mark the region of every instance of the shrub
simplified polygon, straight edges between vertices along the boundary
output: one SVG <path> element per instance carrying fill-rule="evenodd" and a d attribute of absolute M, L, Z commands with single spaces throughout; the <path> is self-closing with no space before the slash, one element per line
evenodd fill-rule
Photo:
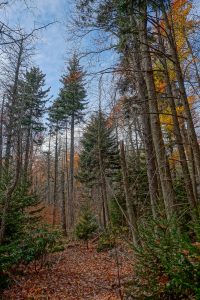
<path fill-rule="evenodd" d="M 97 250 L 98 252 L 103 251 L 109 250 L 114 248 L 115 244 L 115 237 L 113 233 L 108 229 L 106 229 L 100 236 L 98 243 Z"/>
<path fill-rule="evenodd" d="M 137 289 L 132 289 L 132 293 L 140 299 L 187 299 L 191 296 L 195 297 L 195 299 L 200 299 L 200 242 L 198 241 L 192 243 L 187 235 L 182 234 L 170 223 L 166 221 L 162 221 L 158 222 L 149 222 L 141 229 L 140 233 L 142 244 L 141 246 L 135 249 L 136 257 L 136 272 L 134 285 Z"/>
<path fill-rule="evenodd" d="M 54 231 L 50 230 L 46 225 L 42 227 L 27 231 L 20 239 L 15 239 L 11 242 L 7 244 L 0 245 L 0 272 L 4 272 L 9 270 L 11 268 L 15 267 L 20 264 L 28 264 L 33 261 L 38 260 L 43 264 L 46 259 L 48 254 L 54 252 L 54 248 L 61 244 L 61 237 L 59 232 L 54 230 Z"/>
<path fill-rule="evenodd" d="M 27 265 L 33 261 L 39 261 L 40 268 L 46 260 L 48 253 L 50 253 L 62 249 L 60 234 L 57 230 L 52 230 L 49 226 L 45 225 L 40 222 L 40 213 L 41 209 L 37 209 L 38 201 L 37 196 L 29 194 L 29 184 L 23 183 L 18 186 L 11 199 L 9 209 L 6 220 L 6 224 L 5 237 L 3 242 L 0 246 L 0 281 L 4 283 L 0 286 L 4 289 L 9 282 L 7 274 L 14 269 L 15 269 L 21 264 Z M 0 200 L 0 209 L 4 204 L 3 196 Z M 36 207 L 35 211 L 33 213 L 33 207 Z M 0 211 L 0 220 L 1 218 L 1 209 Z"/>
<path fill-rule="evenodd" d="M 97 223 L 94 217 L 88 208 L 84 208 L 82 212 L 81 216 L 77 225 L 75 229 L 75 233 L 78 239 L 79 239 L 83 240 L 87 242 L 87 248 L 88 246 L 88 241 L 90 237 L 94 234 L 98 227 Z"/>

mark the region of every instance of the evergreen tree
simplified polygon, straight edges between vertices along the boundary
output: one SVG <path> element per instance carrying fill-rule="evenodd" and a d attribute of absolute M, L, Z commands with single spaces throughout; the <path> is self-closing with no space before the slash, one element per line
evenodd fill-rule
<path fill-rule="evenodd" d="M 103 204 L 103 220 L 105 227 L 109 220 L 108 204 L 108 200 L 106 179 L 109 178 L 114 182 L 117 182 L 119 179 L 119 155 L 117 141 L 112 129 L 108 126 L 106 118 L 101 111 L 98 113 L 93 115 L 89 124 L 86 129 L 81 142 L 83 147 L 82 151 L 80 155 L 80 162 L 78 178 L 79 178 L 80 182 L 84 183 L 90 188 L 97 184 L 100 184 L 102 202 Z"/>
<path fill-rule="evenodd" d="M 32 129 L 35 133 L 43 131 L 44 127 L 42 120 L 43 115 L 46 110 L 45 105 L 48 99 L 47 98 L 50 88 L 44 90 L 45 84 L 45 79 L 46 75 L 42 73 L 42 71 L 37 67 L 32 67 L 30 70 L 26 72 L 25 77 L 20 86 L 20 96 L 24 101 L 24 105 L 25 113 L 23 119 L 23 125 L 27 127 Z"/>
<path fill-rule="evenodd" d="M 31 146 L 33 142 L 40 144 L 42 141 L 40 134 L 44 129 L 44 126 L 42 118 L 46 110 L 45 105 L 48 99 L 48 93 L 50 88 L 44 90 L 45 84 L 45 76 L 42 72 L 38 67 L 33 67 L 25 73 L 24 79 L 20 81 L 19 88 L 19 96 L 22 102 L 24 113 L 22 119 L 22 126 L 25 132 L 26 132 L 25 137 L 25 151 L 24 168 L 24 172 L 25 176 L 27 175 L 30 157 Z"/>
<path fill-rule="evenodd" d="M 97 230 L 98 226 L 96 221 L 89 208 L 87 207 L 83 209 L 83 210 L 75 231 L 77 238 L 81 239 L 87 242 L 87 249 L 88 247 L 88 241 L 89 239 L 96 230 Z"/>
<path fill-rule="evenodd" d="M 63 76 L 61 80 L 63 87 L 61 88 L 60 95 L 61 101 L 67 117 L 68 117 L 71 125 L 70 136 L 71 140 L 70 144 L 70 157 L 69 180 L 69 202 L 68 200 L 69 205 L 70 227 L 73 225 L 74 219 L 73 205 L 74 199 L 74 139 L 75 125 L 83 120 L 84 113 L 83 112 L 87 105 L 86 98 L 86 91 L 84 85 L 84 73 L 79 63 L 78 57 L 75 53 L 69 63 L 67 75 Z"/>
<path fill-rule="evenodd" d="M 63 104 L 60 98 L 57 98 L 53 103 L 51 107 L 49 109 L 48 114 L 49 112 L 48 118 L 50 122 L 50 127 L 52 132 L 55 132 L 61 130 L 63 127 L 63 121 L 65 117 L 65 111 L 63 105 Z"/>
<path fill-rule="evenodd" d="M 81 182 L 86 182 L 90 187 L 97 181 L 100 176 L 100 158 L 101 156 L 103 171 L 106 177 L 111 177 L 116 179 L 118 172 L 116 172 L 119 168 L 119 154 L 117 142 L 112 127 L 109 127 L 105 115 L 101 112 L 93 115 L 90 122 L 87 126 L 81 142 L 82 146 L 82 150 L 80 156 L 80 167 L 79 178 Z"/>
<path fill-rule="evenodd" d="M 62 101 L 63 105 L 65 109 L 66 115 L 71 117 L 71 119 L 74 118 L 74 122 L 75 124 L 81 121 L 83 121 L 84 114 L 83 112 L 86 107 L 87 103 L 86 98 L 86 91 L 84 85 L 84 78 L 85 74 L 81 66 L 80 66 L 78 58 L 76 54 L 74 54 L 72 58 L 69 62 L 69 65 L 67 69 L 68 71 L 66 75 L 63 75 L 61 81 L 63 85 L 60 91 L 60 97 Z"/>

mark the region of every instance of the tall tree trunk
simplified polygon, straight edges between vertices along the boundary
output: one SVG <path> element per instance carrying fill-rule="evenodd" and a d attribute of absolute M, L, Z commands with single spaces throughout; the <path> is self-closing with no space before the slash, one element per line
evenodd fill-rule
<path fill-rule="evenodd" d="M 8 172 L 10 161 L 11 150 L 12 144 L 12 135 L 14 127 L 16 126 L 15 121 L 16 118 L 14 116 L 18 98 L 18 90 L 19 76 L 20 68 L 22 63 L 23 47 L 24 41 L 25 40 L 21 39 L 19 47 L 19 51 L 16 64 L 14 81 L 11 93 L 11 99 L 9 115 L 9 123 L 7 126 L 7 140 L 5 154 L 5 168 L 7 171 Z"/>
<path fill-rule="evenodd" d="M 104 168 L 102 158 L 100 145 L 100 141 L 98 141 L 99 147 L 99 159 L 100 177 L 101 193 L 102 197 L 103 213 L 104 227 L 106 227 L 109 222 L 109 214 L 108 203 L 107 192 L 106 181 Z"/>
<path fill-rule="evenodd" d="M 49 137 L 48 149 L 47 158 L 47 203 L 51 204 L 51 134 L 50 132 Z"/>
<path fill-rule="evenodd" d="M 62 202 L 62 227 L 64 235 L 67 235 L 66 217 L 66 203 L 65 186 L 65 151 L 63 157 L 62 162 L 61 179 L 61 186 Z"/>
<path fill-rule="evenodd" d="M 101 187 L 102 199 L 103 207 L 104 223 L 104 227 L 106 227 L 108 225 L 110 217 L 109 219 L 109 216 L 108 201 L 107 194 L 106 181 L 104 173 L 102 170 L 102 167 L 100 167 L 101 171 Z M 101 161 L 100 164 L 101 166 Z"/>
<path fill-rule="evenodd" d="M 65 187 L 66 193 L 66 224 L 68 225 L 66 225 L 69 230 L 70 227 L 70 219 L 69 198 L 70 198 L 69 193 L 70 195 L 69 186 L 69 175 L 68 158 L 68 120 L 66 120 L 66 124 L 65 141 L 65 177 L 66 189 Z"/>
<path fill-rule="evenodd" d="M 197 202 L 199 205 L 199 191 L 197 187 L 197 174 L 195 164 L 194 156 L 192 147 L 189 144 L 188 148 L 189 154 L 189 159 L 191 162 L 191 177 L 193 189 L 196 200 L 197 198 Z"/>
<path fill-rule="evenodd" d="M 8 211 L 10 206 L 10 202 L 12 198 L 12 196 L 15 190 L 20 179 L 21 167 L 22 167 L 21 160 L 21 133 L 20 129 L 18 129 L 17 136 L 17 146 L 16 165 L 16 172 L 14 181 L 8 189 L 6 194 L 5 195 L 4 207 L 3 208 L 1 217 L 0 236 L 0 246 L 3 242 L 5 237 L 6 223 L 6 219 Z"/>
<path fill-rule="evenodd" d="M 138 232 L 137 221 L 136 210 L 134 207 L 133 199 L 133 195 L 131 195 L 128 179 L 128 173 L 125 155 L 124 147 L 124 143 L 122 140 L 120 143 L 120 152 L 121 164 L 123 179 L 123 184 L 126 202 L 127 214 L 130 227 L 132 235 L 132 238 L 134 246 L 137 246 L 138 244 Z"/>
<path fill-rule="evenodd" d="M 149 189 L 151 204 L 152 213 L 155 220 L 156 216 L 156 203 L 159 197 L 158 184 L 157 176 L 159 176 L 157 171 L 156 162 L 155 152 L 152 138 L 152 134 L 150 120 L 149 108 L 148 104 L 147 91 L 146 84 L 142 72 L 140 62 L 141 60 L 139 56 L 139 50 L 136 43 L 133 50 L 134 52 L 131 57 L 133 65 L 133 76 L 135 79 L 138 95 L 139 100 L 140 104 L 141 102 L 142 114 L 143 136 L 145 148 L 146 160 L 147 172 Z"/>
<path fill-rule="evenodd" d="M 183 123 L 182 121 L 181 128 L 182 136 L 186 151 L 187 159 L 189 163 L 190 167 L 190 172 L 192 183 L 193 188 L 193 192 L 194 194 L 196 199 L 198 200 L 199 196 L 198 194 L 197 183 L 197 178 L 195 162 L 193 154 L 193 150 L 192 149 L 190 141 L 189 143 L 188 133 L 185 127 L 184 121 Z"/>
<path fill-rule="evenodd" d="M 74 133 L 75 119 L 74 114 L 72 114 L 71 119 L 71 138 L 70 155 L 70 159 L 69 176 L 69 219 L 69 226 L 71 229 L 74 223 Z"/>
<path fill-rule="evenodd" d="M 9 188 L 8 186 L 5 196 L 4 206 L 3 206 L 1 219 L 0 236 L 0 243 L 1 245 L 5 237 L 6 221 L 7 213 L 8 213 L 12 196 L 15 190 L 20 179 L 21 163 L 21 138 L 20 133 L 21 125 L 20 120 L 17 120 L 17 127 L 15 123 L 15 119 L 14 115 L 16 106 L 18 101 L 18 92 L 19 76 L 20 68 L 22 63 L 23 47 L 24 41 L 22 38 L 19 43 L 19 51 L 17 54 L 17 59 L 15 68 L 14 81 L 11 93 L 11 99 L 9 115 L 9 123 L 7 126 L 7 140 L 5 154 L 5 169 L 8 175 L 9 174 L 10 160 L 11 151 L 12 143 L 12 136 L 14 127 L 14 123 L 17 128 L 17 145 L 16 168 L 16 173 L 13 182 Z"/>
<path fill-rule="evenodd" d="M 27 131 L 26 142 L 25 152 L 24 167 L 24 179 L 27 180 L 28 178 L 29 161 L 30 157 L 30 153 L 31 139 L 31 127 L 29 127 Z"/>
<path fill-rule="evenodd" d="M 192 61 L 195 69 L 197 84 L 198 82 L 198 87 L 200 90 L 200 76 L 198 66 L 196 60 L 197 59 L 194 54 L 193 51 L 192 46 L 186 32 L 185 27 L 184 30 L 184 35 L 188 49 L 192 58 Z"/>
<path fill-rule="evenodd" d="M 128 135 L 131 148 L 131 149 L 134 159 L 138 159 L 137 156 L 138 152 L 137 154 L 136 152 L 133 140 L 133 135 L 132 135 L 133 133 L 131 121 L 129 116 L 127 119 L 128 131 Z M 136 164 L 137 166 L 137 164 L 134 160 L 134 165 Z"/>
<path fill-rule="evenodd" d="M 186 157 L 180 128 L 177 113 L 176 107 L 174 99 L 169 75 L 168 70 L 167 62 L 165 57 L 164 56 L 161 60 L 162 64 L 164 68 L 164 77 L 166 84 L 166 91 L 168 98 L 169 99 L 167 99 L 171 109 L 173 123 L 174 131 L 175 138 L 179 153 L 181 165 L 183 173 L 184 182 L 186 190 L 188 201 L 189 204 L 192 210 L 196 210 L 197 206 L 197 202 L 195 196 L 193 192 L 193 188 Z M 163 53 L 165 52 L 164 45 L 159 31 L 159 41 L 161 49 Z"/>
<path fill-rule="evenodd" d="M 4 110 L 5 100 L 5 96 L 3 96 L 3 98 L 1 108 L 0 126 L 0 180 L 2 179 L 3 165 L 3 120 Z"/>
<path fill-rule="evenodd" d="M 99 115 L 98 134 L 97 140 L 98 146 L 98 154 L 99 164 L 100 174 L 101 188 L 102 200 L 103 206 L 103 210 L 104 226 L 106 227 L 109 222 L 109 211 L 108 206 L 107 189 L 106 182 L 105 171 L 102 157 L 101 148 L 101 138 L 100 134 L 101 128 L 101 118 L 102 114 L 101 110 L 101 106 L 100 104 L 99 111 Z"/>
<path fill-rule="evenodd" d="M 56 222 L 57 206 L 58 189 L 57 187 L 58 171 L 58 129 L 56 129 L 56 133 L 55 148 L 55 154 L 54 171 L 54 188 L 53 205 L 53 218 L 52 222 L 54 226 Z"/>
<path fill-rule="evenodd" d="M 106 228 L 107 226 L 107 219 L 106 214 L 107 216 L 106 212 L 105 199 L 105 198 L 102 185 L 103 185 L 102 182 L 102 181 L 99 183 L 100 187 L 101 202 L 102 204 L 102 219 L 103 227 Z"/>
<path fill-rule="evenodd" d="M 142 12 L 143 17 L 140 21 L 139 28 L 140 46 L 143 66 L 143 70 L 147 87 L 149 101 L 149 109 L 151 124 L 152 135 L 154 144 L 159 171 L 164 202 L 166 214 L 169 220 L 175 212 L 175 196 L 172 183 L 169 165 L 162 134 L 160 123 L 158 107 L 157 97 L 153 75 L 153 71 L 150 53 L 148 44 L 147 31 L 147 11 Z"/>
<path fill-rule="evenodd" d="M 134 47 L 133 52 L 131 56 L 131 62 L 133 65 L 133 77 L 135 78 L 135 82 L 138 94 L 139 102 L 141 103 L 142 113 L 143 136 L 145 148 L 146 160 L 147 171 L 149 190 L 153 218 L 156 219 L 156 211 L 157 201 L 159 197 L 158 179 L 159 175 L 157 171 L 156 159 L 152 136 L 150 117 L 148 102 L 147 89 L 143 74 L 142 73 L 142 68 L 140 63 L 141 59 L 139 53 L 139 48 L 136 40 L 134 38 Z"/>
<path fill-rule="evenodd" d="M 194 157 L 198 175 L 198 182 L 200 182 L 200 148 L 198 143 L 197 136 L 195 130 L 192 116 L 185 87 L 183 74 L 182 71 L 178 54 L 176 42 L 174 36 L 173 19 L 172 21 L 172 17 L 170 21 L 169 20 L 166 12 L 163 8 L 164 21 L 165 19 L 166 26 L 168 33 L 170 47 L 176 75 L 180 92 L 180 96 L 184 106 L 184 113 L 187 119 L 189 138 L 191 142 L 192 150 L 193 148 Z M 170 23 L 171 20 L 171 25 Z"/>
<path fill-rule="evenodd" d="M 7 131 L 6 134 L 7 139 L 6 143 L 5 156 L 5 168 L 6 172 L 8 172 L 10 164 L 11 149 L 12 145 L 12 137 L 13 129 L 13 125 L 11 124 L 13 122 L 10 122 L 10 124 L 5 127 L 7 127 L 6 130 Z"/>

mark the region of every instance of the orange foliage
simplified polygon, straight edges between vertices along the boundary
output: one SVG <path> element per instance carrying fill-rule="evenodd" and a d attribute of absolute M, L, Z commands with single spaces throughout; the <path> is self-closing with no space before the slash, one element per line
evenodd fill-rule
<path fill-rule="evenodd" d="M 171 110 L 169 106 L 166 106 L 166 108 L 162 110 L 162 113 L 164 114 L 160 114 L 160 121 L 163 126 L 164 127 L 166 131 L 171 132 L 173 131 L 173 120 Z M 177 115 L 180 116 L 184 115 L 184 106 L 182 105 L 180 105 L 176 107 Z M 196 97 L 193 95 L 189 96 L 188 97 L 188 101 L 191 108 L 192 106 L 196 100 Z"/>
<path fill-rule="evenodd" d="M 68 76 L 64 78 L 64 82 L 68 84 L 68 83 L 72 83 L 75 82 L 81 78 L 83 74 L 82 72 L 74 72 Z"/>
<path fill-rule="evenodd" d="M 185 0 L 176 0 L 173 2 L 172 9 L 172 16 L 174 27 L 176 42 L 180 60 L 183 60 L 187 58 L 189 53 L 187 48 L 186 45 L 185 35 L 187 32 L 187 35 L 192 28 L 193 28 L 195 23 L 194 20 L 191 20 L 188 18 L 192 8 L 192 4 L 189 1 Z"/>
<path fill-rule="evenodd" d="M 171 15 L 173 23 L 176 42 L 179 58 L 182 63 L 189 58 L 189 52 L 186 46 L 185 34 L 189 34 L 197 22 L 189 18 L 190 13 L 192 8 L 192 3 L 187 0 L 174 0 L 172 3 Z M 173 120 L 171 114 L 171 110 L 169 106 L 168 101 L 164 101 L 164 103 L 162 99 L 159 104 L 160 106 L 160 110 L 164 113 L 160 115 L 160 120 L 163 127 L 168 133 L 172 133 L 173 129 Z M 159 60 L 154 61 L 154 68 L 159 71 L 154 71 L 154 79 L 157 93 L 159 94 L 165 93 L 166 85 L 162 72 L 163 68 Z M 168 69 L 171 82 L 172 81 L 176 81 L 176 74 L 173 63 L 170 61 L 168 61 Z M 176 109 L 177 109 L 177 115 L 184 115 L 184 109 L 183 105 L 179 105 Z M 196 99 L 194 95 L 189 95 L 188 100 L 191 108 Z M 161 27 L 165 30 L 165 25 L 164 21 L 161 21 Z M 163 29 L 162 33 L 163 37 L 167 35 Z M 170 21 L 170 15 L 169 18 Z"/>

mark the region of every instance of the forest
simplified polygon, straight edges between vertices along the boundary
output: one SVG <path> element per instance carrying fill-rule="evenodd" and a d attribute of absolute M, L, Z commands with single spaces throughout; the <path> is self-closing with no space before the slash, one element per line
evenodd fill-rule
<path fill-rule="evenodd" d="M 188 299 L 200 300 L 200 114 L 199 110 L 200 84 L 200 58 L 199 54 L 200 0 L 28 0 L 0 1 L 0 300 L 23 300 L 56 299 L 81 300 Z M 29 18 L 35 18 L 38 6 L 46 5 L 44 20 L 39 13 L 32 26 Z M 18 16 L 29 19 L 24 24 L 17 21 Z M 63 21 L 59 20 L 58 7 L 63 14 Z"/>

